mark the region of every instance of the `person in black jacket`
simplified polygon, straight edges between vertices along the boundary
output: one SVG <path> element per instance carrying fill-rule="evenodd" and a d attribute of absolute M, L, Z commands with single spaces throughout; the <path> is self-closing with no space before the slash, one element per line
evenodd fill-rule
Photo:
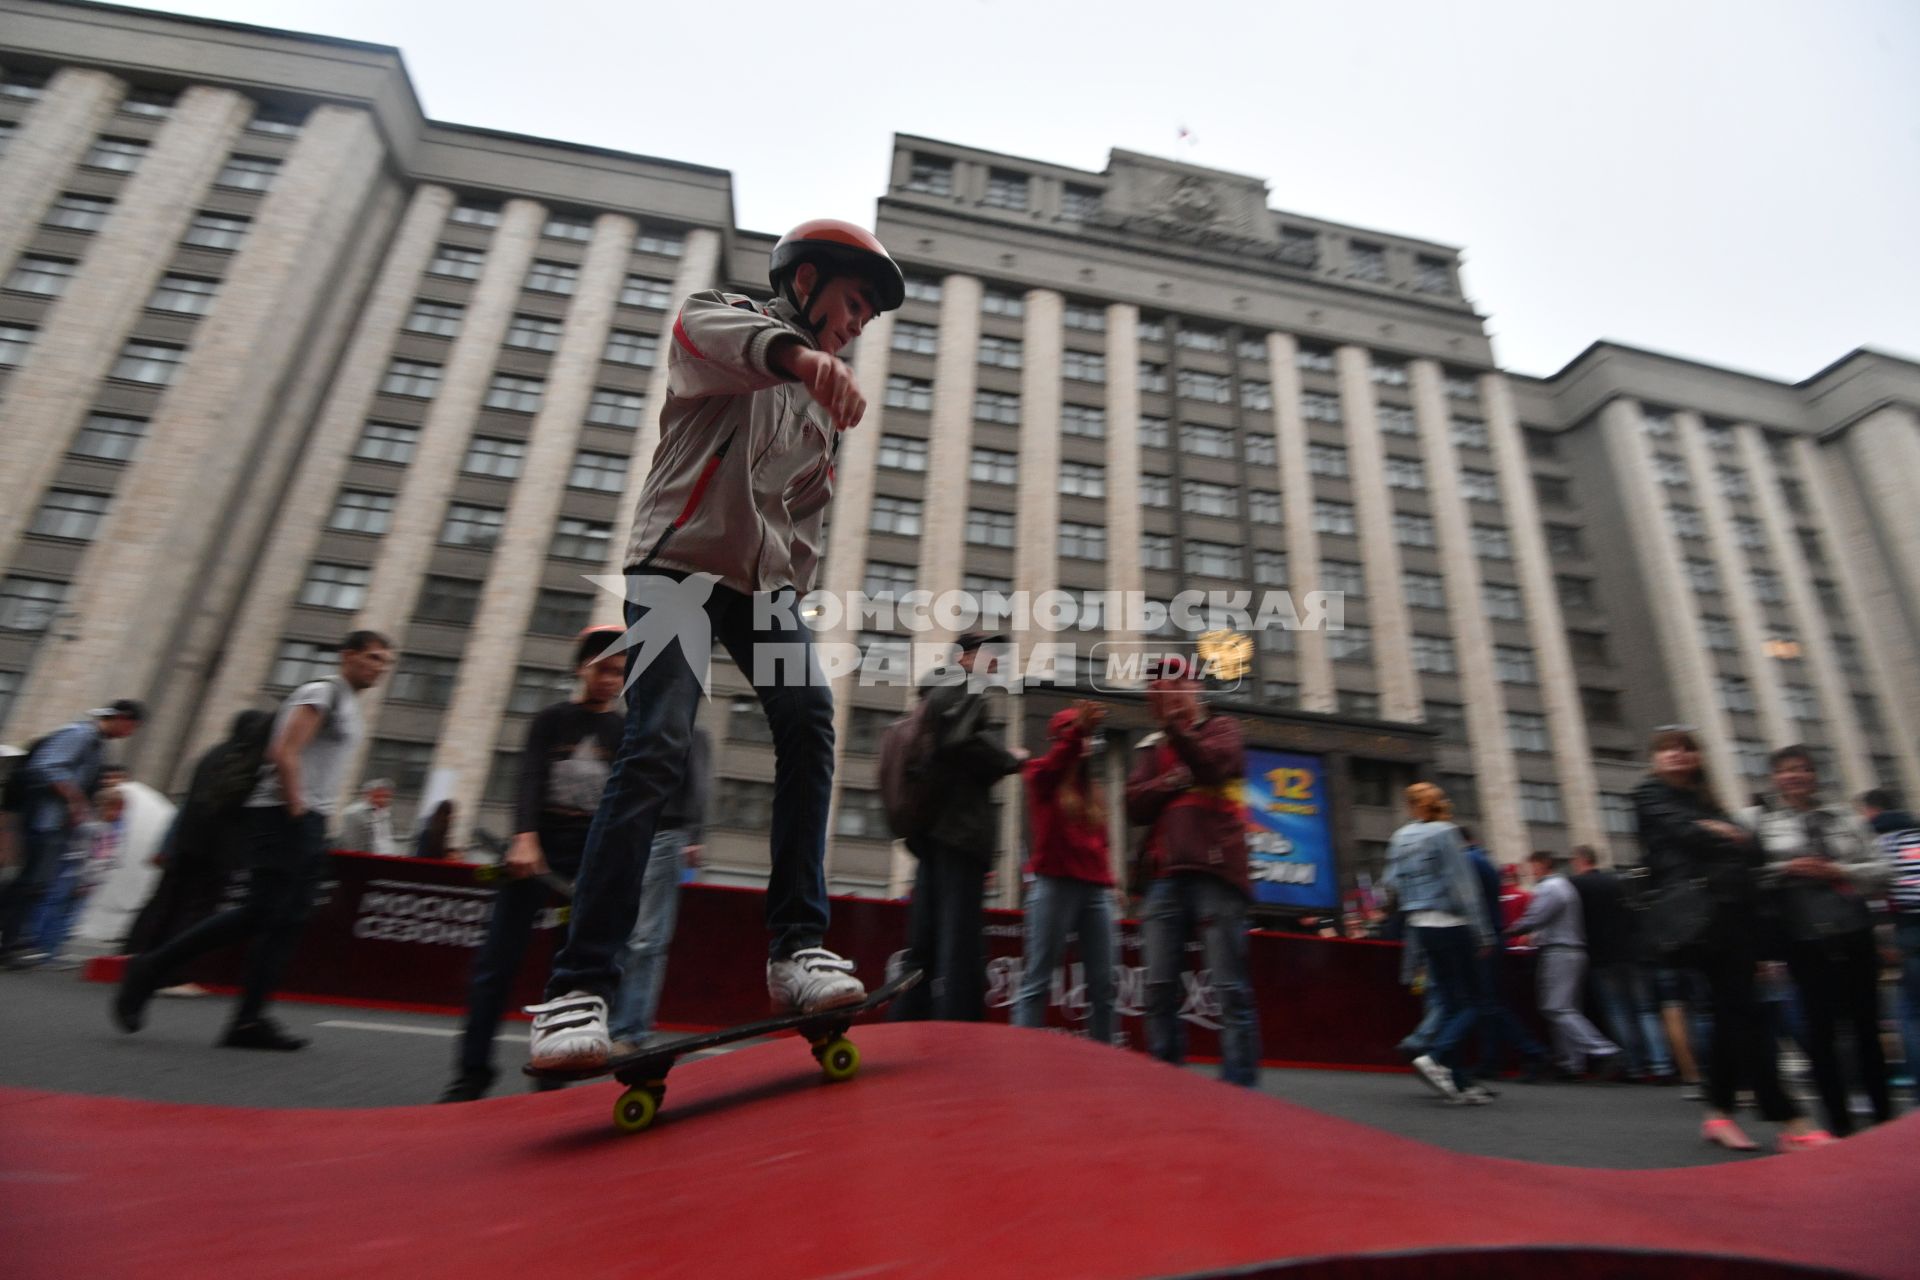
<path fill-rule="evenodd" d="M 1625 887 L 1614 872 L 1600 867 L 1595 849 L 1581 844 L 1571 851 L 1572 882 L 1580 898 L 1585 925 L 1589 962 L 1589 985 L 1603 1022 L 1627 1055 L 1628 1077 L 1636 1082 L 1673 1083 L 1677 1078 L 1664 1031 L 1659 1024 L 1654 993 L 1639 962 L 1640 945 L 1637 922 L 1627 904 Z"/>
<path fill-rule="evenodd" d="M 1826 1136 L 1814 1132 L 1798 1104 L 1781 1087 L 1773 1047 L 1755 997 L 1760 853 L 1749 832 L 1731 821 L 1715 797 L 1694 731 L 1676 726 L 1658 730 L 1651 741 L 1651 772 L 1632 794 L 1655 897 L 1678 896 L 1689 882 L 1699 887 L 1709 905 L 1703 927 L 1694 938 L 1654 937 L 1651 942 L 1704 973 L 1710 991 L 1713 1020 L 1707 1112 L 1701 1131 L 1705 1140 L 1733 1150 L 1758 1149 L 1731 1118 L 1740 1086 L 1752 1086 L 1763 1118 L 1783 1124 L 1782 1151 L 1819 1144 Z"/>
<path fill-rule="evenodd" d="M 999 730 L 988 720 L 985 693 L 972 678 L 983 646 L 1004 643 L 1004 638 L 969 632 L 961 637 L 955 667 L 935 672 L 921 689 L 934 722 L 935 745 L 930 769 L 942 782 L 925 834 L 909 837 L 906 843 L 918 862 L 911 903 L 908 964 L 924 971 L 927 979 L 895 1001 L 891 1017 L 899 1021 L 926 1020 L 982 1021 L 985 1016 L 985 987 L 981 929 L 986 877 L 996 861 L 998 834 L 990 792 L 1003 777 L 1018 770 L 1029 753 L 1003 747 Z"/>

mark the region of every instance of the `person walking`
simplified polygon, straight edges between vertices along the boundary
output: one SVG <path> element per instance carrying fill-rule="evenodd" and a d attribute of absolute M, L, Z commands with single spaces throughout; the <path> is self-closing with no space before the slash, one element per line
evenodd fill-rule
<path fill-rule="evenodd" d="M 1856 802 L 1857 812 L 1875 835 L 1876 847 L 1886 863 L 1889 880 L 1888 897 L 1900 967 L 1898 1008 L 1903 1050 L 1903 1068 L 1910 1089 L 1920 1096 L 1920 822 L 1912 813 L 1899 807 L 1892 794 L 1882 788 L 1864 792 Z"/>
<path fill-rule="evenodd" d="M 701 852 L 711 790 L 711 747 L 708 733 L 697 725 L 693 728 L 683 786 L 662 812 L 645 871 L 639 908 L 623 961 L 621 983 L 610 1021 L 610 1032 L 616 1045 L 639 1046 L 653 1030 L 666 975 L 667 959 L 676 925 L 678 903 L 684 867 Z"/>
<path fill-rule="evenodd" d="M 1508 944 L 1504 934 L 1477 959 L 1478 1016 L 1475 1024 L 1481 1052 L 1475 1076 L 1481 1080 L 1498 1078 L 1503 1048 L 1511 1047 L 1519 1058 L 1519 1082 L 1527 1084 L 1537 1083 L 1546 1075 L 1548 1053 L 1516 1013 L 1507 993 Z M 1502 875 L 1483 846 L 1474 839 L 1471 829 L 1462 824 L 1459 829 L 1473 868 L 1487 918 L 1498 928 L 1502 917 Z M 1439 1026 L 1437 1012 L 1432 1026 Z"/>
<path fill-rule="evenodd" d="M 1528 907 L 1519 919 L 1505 930 L 1507 937 L 1530 935 L 1538 952 L 1536 978 L 1539 1007 L 1553 1040 L 1556 1064 L 1563 1080 L 1584 1078 L 1589 1070 L 1600 1079 L 1617 1079 L 1620 1069 L 1620 1048 L 1600 1034 L 1580 1010 L 1588 964 L 1585 929 L 1579 895 L 1551 853 L 1536 851 L 1528 857 L 1535 884 Z"/>
<path fill-rule="evenodd" d="M 241 997 L 219 1042 L 222 1047 L 287 1051 L 303 1049 L 309 1041 L 288 1031 L 264 1012 L 308 916 L 327 855 L 327 825 L 342 790 L 345 770 L 365 730 L 358 698 L 384 676 L 393 659 L 390 642 L 378 632 L 357 629 L 340 644 L 337 674 L 299 686 L 278 708 L 262 774 L 244 806 L 249 884 L 244 901 L 203 921 L 152 951 L 129 957 L 112 1008 L 113 1019 L 124 1032 L 141 1030 L 151 997 L 175 971 L 207 952 L 251 938 Z"/>
<path fill-rule="evenodd" d="M 342 812 L 336 848 L 390 857 L 402 855 L 402 850 L 392 826 L 393 785 L 389 779 L 377 778 L 364 782 L 360 789 L 360 798 Z"/>
<path fill-rule="evenodd" d="M 1577 892 L 1586 933 L 1589 984 L 1604 1023 L 1624 1052 L 1628 1079 L 1644 1083 L 1671 1083 L 1676 1077 L 1649 983 L 1640 964 L 1637 922 L 1627 905 L 1625 888 L 1616 874 L 1600 867 L 1593 847 L 1579 844 L 1571 851 L 1571 883 Z"/>
<path fill-rule="evenodd" d="M 1069 934 L 1078 938 L 1087 1004 L 1087 1034 L 1096 1044 L 1113 1044 L 1115 1005 L 1113 887 L 1105 796 L 1091 769 L 1092 745 L 1106 714 L 1099 702 L 1083 701 L 1050 717 L 1048 752 L 1024 765 L 1031 834 L 1031 854 L 1025 870 L 1034 877 L 1026 905 L 1023 974 L 1012 1022 L 1018 1027 L 1045 1027 L 1053 976 L 1062 961 Z"/>

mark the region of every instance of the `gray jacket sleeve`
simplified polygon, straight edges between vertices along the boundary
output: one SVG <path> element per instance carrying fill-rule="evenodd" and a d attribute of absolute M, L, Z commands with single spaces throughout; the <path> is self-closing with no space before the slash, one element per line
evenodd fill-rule
<path fill-rule="evenodd" d="M 797 328 L 748 306 L 734 305 L 735 296 L 711 290 L 690 296 L 672 325 L 668 382 L 670 394 L 684 399 L 750 393 L 792 381 L 768 364 L 773 345 L 784 340 L 812 348 L 812 339 Z"/>

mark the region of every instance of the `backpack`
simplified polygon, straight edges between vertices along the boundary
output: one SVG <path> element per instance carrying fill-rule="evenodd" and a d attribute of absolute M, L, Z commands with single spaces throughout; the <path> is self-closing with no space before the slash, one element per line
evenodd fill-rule
<path fill-rule="evenodd" d="M 27 769 L 30 761 L 50 735 L 44 735 L 30 743 L 24 755 L 16 759 L 0 790 L 0 812 L 23 813 L 27 807 L 29 787 L 27 777 Z"/>
<path fill-rule="evenodd" d="M 879 787 L 889 827 L 896 838 L 908 838 L 922 834 L 931 823 L 937 792 L 931 767 L 936 747 L 936 717 L 929 697 L 921 697 L 906 715 L 892 721 L 880 736 L 878 773 Z"/>
<path fill-rule="evenodd" d="M 271 742 L 274 717 L 264 717 L 254 731 L 223 743 L 214 749 L 203 802 L 212 814 L 224 816 L 238 810 L 252 794 L 260 779 L 268 746 Z"/>

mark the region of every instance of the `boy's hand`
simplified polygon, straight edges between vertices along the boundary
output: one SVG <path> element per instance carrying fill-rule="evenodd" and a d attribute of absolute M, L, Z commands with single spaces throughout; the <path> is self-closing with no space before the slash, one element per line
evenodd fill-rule
<path fill-rule="evenodd" d="M 776 351 L 783 356 L 785 369 L 804 386 L 811 398 L 825 410 L 837 429 L 846 430 L 856 426 L 863 416 L 867 403 L 850 368 L 836 358 L 797 344 L 785 344 Z"/>

